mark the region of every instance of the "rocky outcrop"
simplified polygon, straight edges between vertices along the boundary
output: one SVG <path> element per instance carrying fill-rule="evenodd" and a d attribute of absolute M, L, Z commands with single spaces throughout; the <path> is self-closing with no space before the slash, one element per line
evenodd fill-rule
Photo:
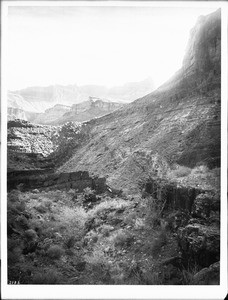
<path fill-rule="evenodd" d="M 56 189 L 65 190 L 74 189 L 81 193 L 85 188 L 90 188 L 97 191 L 99 194 L 107 190 L 106 182 L 105 178 L 101 178 L 94 176 L 90 176 L 88 172 L 76 172 L 68 173 L 54 174 L 50 169 L 49 171 L 45 169 L 46 170 L 37 170 L 19 171 L 15 171 L 8 173 L 7 181 L 7 185 L 8 191 L 19 188 L 22 190 L 41 189 Z"/>
<path fill-rule="evenodd" d="M 11 151 L 21 153 L 38 153 L 44 156 L 48 155 L 56 149 L 57 143 L 55 143 L 56 137 L 58 133 L 59 128 L 55 127 L 38 126 L 28 122 L 19 120 L 18 120 L 8 122 L 8 150 Z"/>
<path fill-rule="evenodd" d="M 24 110 L 18 108 L 8 107 L 7 110 L 8 120 L 12 120 L 17 119 L 27 120 L 26 114 L 25 114 Z"/>
<path fill-rule="evenodd" d="M 189 263 L 187 264 L 192 264 L 196 263 L 202 267 L 207 267 L 220 259 L 220 235 L 219 228 L 200 224 L 196 223 L 194 224 L 190 224 L 183 228 L 180 228 L 178 234 L 179 244 L 182 254 L 184 261 Z"/>
<path fill-rule="evenodd" d="M 194 275 L 192 282 L 192 284 L 197 285 L 219 285 L 220 281 L 220 262 L 217 262 L 209 266 L 208 268 L 204 268 Z"/>
<path fill-rule="evenodd" d="M 191 268 L 196 265 L 203 269 L 220 260 L 220 195 L 215 191 L 206 191 L 201 188 L 196 188 L 177 185 L 164 179 L 155 178 L 153 181 L 152 177 L 145 185 L 143 191 L 145 195 L 151 195 L 160 209 L 160 216 L 162 216 L 165 221 L 165 225 L 176 235 L 181 255 L 178 259 L 181 259 L 181 263 L 187 268 Z M 198 282 L 210 280 L 211 269 L 205 271 L 206 279 L 199 280 Z M 219 277 L 217 276 L 213 279 L 217 282 Z"/>
<path fill-rule="evenodd" d="M 56 119 L 54 123 L 57 124 L 63 124 L 63 123 L 72 121 L 83 122 L 88 121 L 92 119 L 100 117 L 113 112 L 114 111 L 120 108 L 124 105 L 124 103 L 114 102 L 113 102 L 95 97 L 89 97 L 89 100 L 84 102 L 72 105 L 71 110 L 62 115 L 60 118 Z"/>
<path fill-rule="evenodd" d="M 220 205 L 220 199 L 219 195 L 208 193 L 201 193 L 195 198 L 191 215 L 191 218 L 188 219 L 187 225 L 182 225 L 178 230 L 177 236 L 180 249 L 182 256 L 184 262 L 192 265 L 196 264 L 202 267 L 208 267 L 215 262 L 219 261 L 220 257 L 220 211 L 219 213 Z M 216 281 L 219 278 L 215 278 Z"/>
<path fill-rule="evenodd" d="M 32 122 L 36 124 L 53 125 L 58 125 L 58 121 L 57 120 L 63 116 L 66 113 L 70 111 L 71 107 L 69 106 L 57 104 L 56 105 L 44 111 L 46 112 L 37 114 L 35 118 L 33 118 Z"/>
<path fill-rule="evenodd" d="M 80 145 L 87 136 L 87 130 L 85 130 L 86 126 L 79 123 L 67 123 L 61 126 L 54 126 L 38 125 L 22 120 L 17 119 L 8 122 L 8 138 L 7 142 L 8 148 L 8 170 L 24 170 L 46 168 L 56 168 L 61 163 L 67 160 L 71 157 L 73 149 Z"/>
<path fill-rule="evenodd" d="M 219 216 L 220 203 L 220 199 L 219 195 L 214 195 L 211 193 L 200 193 L 196 198 L 194 202 L 193 209 L 193 213 L 192 213 L 194 217 L 206 219 L 208 220 L 211 216 L 211 218 L 215 218 L 216 216 L 216 212 Z"/>
<path fill-rule="evenodd" d="M 145 184 L 144 191 L 149 194 L 155 199 L 159 201 L 164 203 L 163 210 L 185 210 L 191 213 L 192 209 L 196 196 L 202 192 L 202 190 L 190 187 L 182 186 L 177 186 L 177 184 L 171 183 L 164 179 L 154 178 L 156 179 L 151 179 Z"/>

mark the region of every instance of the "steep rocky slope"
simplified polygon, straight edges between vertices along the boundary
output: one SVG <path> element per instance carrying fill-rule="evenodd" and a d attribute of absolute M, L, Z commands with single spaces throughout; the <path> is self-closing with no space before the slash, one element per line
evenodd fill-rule
<path fill-rule="evenodd" d="M 86 170 L 107 177 L 110 184 L 120 187 L 126 187 L 137 181 L 143 167 L 147 173 L 153 167 L 149 164 L 158 153 L 168 164 L 176 163 L 192 167 L 199 163 L 212 167 L 220 166 L 220 115 L 221 89 L 220 84 L 221 80 L 220 63 L 221 56 L 220 27 L 220 10 L 214 13 L 200 18 L 191 33 L 187 51 L 183 63 L 183 67 L 166 83 L 154 92 L 130 104 L 111 114 L 87 123 L 90 130 L 88 137 L 77 150 L 69 161 L 60 168 L 58 172 L 66 172 L 80 170 Z"/>
<path fill-rule="evenodd" d="M 18 170 L 27 170 L 44 168 L 47 164 L 45 158 L 57 148 L 59 141 L 59 135 L 60 127 L 48 126 L 36 125 L 22 120 L 16 119 L 8 122 L 7 145 L 7 155 L 8 159 L 7 164 L 8 172 Z"/>

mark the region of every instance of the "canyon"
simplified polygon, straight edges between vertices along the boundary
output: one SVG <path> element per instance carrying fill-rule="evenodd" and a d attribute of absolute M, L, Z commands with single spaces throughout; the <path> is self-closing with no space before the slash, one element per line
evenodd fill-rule
<path fill-rule="evenodd" d="M 48 118 L 48 123 L 42 125 L 15 118 L 8 122 L 8 197 L 9 272 L 10 280 L 16 280 L 22 283 L 45 284 L 168 284 L 219 284 L 220 248 L 220 221 L 221 81 L 221 12 L 219 10 L 209 15 L 200 17 L 191 32 L 182 67 L 174 76 L 155 91 L 141 95 L 133 102 L 126 104 L 104 101 L 93 93 L 88 101 L 63 107 L 58 105 L 45 111 L 46 116 L 41 122 Z M 59 110 L 64 110 L 64 115 L 58 114 Z M 93 117 L 90 113 L 93 108 Z"/>

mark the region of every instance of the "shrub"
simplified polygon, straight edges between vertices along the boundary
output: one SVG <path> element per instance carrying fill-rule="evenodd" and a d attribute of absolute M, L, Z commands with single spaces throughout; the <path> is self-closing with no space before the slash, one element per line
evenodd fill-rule
<path fill-rule="evenodd" d="M 134 225 L 136 229 L 140 229 L 144 228 L 145 224 L 144 220 L 141 218 L 136 218 L 135 223 L 135 225 Z"/>
<path fill-rule="evenodd" d="M 88 187 L 84 189 L 84 194 L 86 195 L 89 194 L 87 195 L 92 194 L 96 192 L 89 187 Z"/>
<path fill-rule="evenodd" d="M 60 223 L 66 225 L 67 227 L 74 228 L 82 228 L 84 225 L 87 218 L 87 215 L 85 211 L 82 207 L 78 207 L 74 208 L 64 207 L 57 217 L 58 221 L 60 221 Z"/>
<path fill-rule="evenodd" d="M 47 199 L 47 201 L 46 199 L 43 203 L 46 208 L 48 208 L 48 210 L 50 210 L 52 203 L 52 201 Z"/>
<path fill-rule="evenodd" d="M 131 233 L 125 230 L 121 229 L 114 235 L 115 236 L 111 239 L 113 239 L 113 242 L 115 246 L 120 246 L 120 247 L 124 246 L 128 246 L 132 243 L 134 238 Z"/>
<path fill-rule="evenodd" d="M 66 243 L 65 243 L 68 249 L 72 248 L 73 247 L 74 247 L 76 241 L 74 236 L 71 236 L 71 237 L 67 239 Z"/>
<path fill-rule="evenodd" d="M 108 237 L 110 235 L 110 231 L 112 231 L 114 229 L 113 226 L 104 224 L 98 229 L 100 231 L 103 236 Z"/>
<path fill-rule="evenodd" d="M 137 213 L 135 212 L 136 211 L 132 212 L 125 216 L 123 220 L 125 224 L 129 224 L 133 225 L 135 222 L 137 217 Z"/>
<path fill-rule="evenodd" d="M 27 218 L 23 215 L 19 215 L 16 219 L 17 223 L 20 227 L 24 229 L 28 229 L 28 222 Z"/>
<path fill-rule="evenodd" d="M 162 230 L 158 236 L 159 237 L 155 238 L 153 242 L 152 241 L 151 252 L 154 257 L 157 257 L 160 252 L 162 247 L 165 245 L 166 245 L 167 241 L 167 235 L 165 231 L 166 230 Z"/>
<path fill-rule="evenodd" d="M 26 208 L 26 204 L 23 202 L 21 201 L 15 205 L 15 207 L 20 213 L 24 212 Z"/>
<path fill-rule="evenodd" d="M 13 265 L 18 262 L 19 262 L 23 259 L 22 250 L 20 247 L 21 246 L 15 246 L 14 248 L 10 250 L 8 248 L 8 255 L 7 260 L 8 258 L 8 263 L 9 265 Z"/>
<path fill-rule="evenodd" d="M 64 253 L 63 249 L 58 245 L 52 245 L 54 246 L 50 246 L 50 247 L 47 251 L 47 255 L 52 259 L 59 259 Z"/>
<path fill-rule="evenodd" d="M 20 197 L 21 193 L 19 190 L 12 190 L 8 195 L 7 197 L 8 201 L 15 202 L 16 202 L 20 201 Z"/>
<path fill-rule="evenodd" d="M 114 200 L 116 199 L 109 199 L 109 198 L 99 204 L 89 211 L 89 217 L 94 217 L 100 213 L 105 210 L 109 210 L 125 208 L 125 207 L 129 206 L 129 202 L 121 199 Z"/>
<path fill-rule="evenodd" d="M 207 166 L 203 165 L 199 166 L 198 166 L 193 169 L 192 168 L 191 175 L 198 174 L 204 174 L 208 172 L 209 172 L 209 168 Z"/>
<path fill-rule="evenodd" d="M 216 177 L 220 177 L 220 170 L 221 172 L 220 168 L 214 168 L 212 171 Z"/>
<path fill-rule="evenodd" d="M 87 234 L 84 239 L 84 244 L 87 244 L 93 242 L 91 243 L 96 243 L 98 241 L 99 237 L 99 236 L 95 231 L 91 231 L 88 233 Z"/>
<path fill-rule="evenodd" d="M 146 207 L 147 205 L 147 212 L 145 220 L 145 224 L 149 229 L 152 228 L 156 228 L 160 226 L 161 220 L 160 214 L 162 207 L 162 201 L 157 200 L 159 199 L 155 199 L 152 197 L 148 197 Z"/>
<path fill-rule="evenodd" d="M 46 209 L 48 208 L 41 204 L 35 207 L 35 208 L 38 212 L 42 214 L 47 212 L 48 209 Z"/>
<path fill-rule="evenodd" d="M 101 249 L 95 248 L 91 255 L 85 255 L 85 259 L 87 263 L 94 265 L 94 266 L 101 265 L 105 264 L 107 261 L 107 259 L 104 253 Z"/>
<path fill-rule="evenodd" d="M 29 240 L 33 240 L 37 238 L 37 236 L 36 232 L 32 229 L 29 229 L 25 231 L 25 235 L 24 233 L 26 239 Z"/>
<path fill-rule="evenodd" d="M 191 172 L 191 168 L 190 168 L 183 166 L 176 166 L 178 167 L 174 170 L 172 170 L 168 172 L 168 176 L 170 179 L 183 177 L 188 176 Z"/>
<path fill-rule="evenodd" d="M 38 273 L 34 274 L 32 281 L 32 284 L 58 284 L 60 281 L 61 274 L 53 270 L 48 270 L 46 274 L 42 272 L 43 273 Z"/>

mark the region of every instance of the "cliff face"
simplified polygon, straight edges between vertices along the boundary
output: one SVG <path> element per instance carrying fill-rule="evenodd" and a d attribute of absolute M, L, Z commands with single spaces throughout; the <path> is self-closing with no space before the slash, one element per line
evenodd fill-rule
<path fill-rule="evenodd" d="M 220 127 L 221 77 L 220 28 L 220 10 L 207 16 L 200 18 L 191 33 L 186 54 L 183 61 L 183 67 L 167 82 L 154 92 L 130 104 L 111 114 L 87 123 L 90 128 L 90 138 L 83 143 L 83 147 L 77 149 L 71 159 L 60 168 L 59 172 L 66 171 L 85 170 L 107 176 L 110 183 L 123 187 L 137 181 L 141 171 L 139 164 L 144 164 L 146 156 L 150 159 L 144 165 L 147 171 L 150 167 L 149 163 L 157 153 L 170 164 L 176 163 L 192 167 L 198 164 L 203 164 L 212 168 L 220 165 Z"/>
<path fill-rule="evenodd" d="M 188 73 L 194 73 L 196 70 L 200 73 L 204 72 L 216 74 L 220 74 L 221 68 L 221 25 L 220 14 L 218 11 L 208 16 L 201 16 L 198 20 L 197 24 L 192 30 L 190 34 L 190 41 L 188 45 L 187 52 L 184 58 L 183 62 L 183 66 Z"/>
<path fill-rule="evenodd" d="M 113 112 L 114 111 L 120 108 L 124 105 L 123 103 L 113 102 L 102 99 L 95 97 L 89 97 L 89 100 L 81 103 L 72 105 L 71 110 L 62 115 L 61 117 L 55 120 L 55 124 L 62 124 L 66 122 L 83 122 L 88 121 L 94 118 L 100 117 Z"/>
<path fill-rule="evenodd" d="M 52 125 L 57 125 L 58 123 L 58 121 L 57 120 L 63 116 L 63 115 L 71 110 L 71 107 L 69 106 L 57 104 L 55 106 L 44 111 L 46 112 L 38 114 L 31 120 L 30 118 L 30 121 L 37 124 Z"/>
<path fill-rule="evenodd" d="M 22 109 L 10 107 L 8 107 L 7 112 L 8 116 L 8 120 L 12 120 L 17 119 L 27 120 L 26 114 L 25 113 Z"/>

